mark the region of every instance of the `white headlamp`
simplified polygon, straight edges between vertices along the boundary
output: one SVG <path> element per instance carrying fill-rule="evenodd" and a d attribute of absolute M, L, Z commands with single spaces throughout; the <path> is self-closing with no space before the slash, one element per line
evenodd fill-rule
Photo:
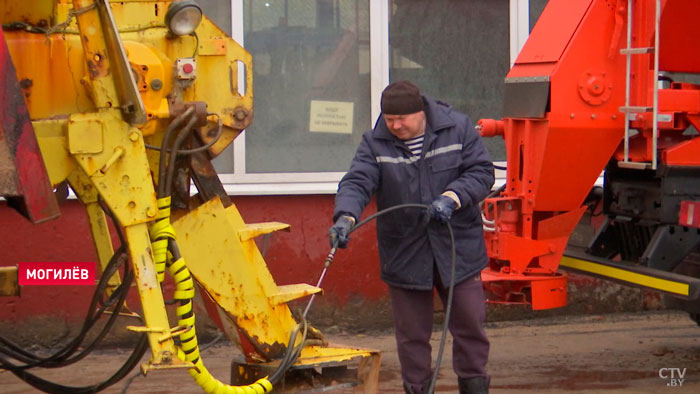
<path fill-rule="evenodd" d="M 202 11 L 199 5 L 193 0 L 183 0 L 179 1 L 175 1 L 170 4 L 166 13 L 165 20 L 166 25 L 171 33 L 178 36 L 188 35 L 194 32 L 202 20 Z"/>

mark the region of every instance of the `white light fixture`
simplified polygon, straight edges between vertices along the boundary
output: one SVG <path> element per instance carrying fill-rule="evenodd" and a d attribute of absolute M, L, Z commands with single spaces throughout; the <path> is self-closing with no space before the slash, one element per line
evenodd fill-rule
<path fill-rule="evenodd" d="M 193 0 L 173 1 L 168 8 L 165 18 L 166 25 L 171 33 L 178 36 L 188 35 L 194 32 L 202 20 L 202 11 L 199 5 Z"/>

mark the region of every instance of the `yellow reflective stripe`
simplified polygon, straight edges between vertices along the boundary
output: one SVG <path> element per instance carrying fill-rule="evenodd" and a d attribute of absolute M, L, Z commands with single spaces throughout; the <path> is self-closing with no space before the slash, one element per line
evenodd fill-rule
<path fill-rule="evenodd" d="M 689 296 L 689 285 L 687 284 L 654 277 L 592 262 L 573 258 L 567 256 L 563 256 L 560 263 L 561 265 L 582 271 L 589 272 L 608 277 L 617 279 L 655 289 L 686 296 Z"/>
<path fill-rule="evenodd" d="M 439 148 L 426 152 L 425 158 L 429 158 L 433 156 L 457 150 L 461 150 L 463 145 L 459 144 L 453 144 L 443 147 Z"/>
<path fill-rule="evenodd" d="M 378 163 L 390 163 L 397 164 L 402 163 L 407 164 L 411 164 L 419 160 L 421 158 L 414 156 L 410 157 L 412 158 L 397 157 L 381 156 L 374 157 Z"/>

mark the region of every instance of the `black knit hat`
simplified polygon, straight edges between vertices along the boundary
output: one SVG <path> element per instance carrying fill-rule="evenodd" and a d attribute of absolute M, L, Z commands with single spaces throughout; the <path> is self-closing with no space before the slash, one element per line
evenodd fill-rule
<path fill-rule="evenodd" d="M 424 110 L 424 106 L 420 90 L 417 86 L 409 81 L 403 80 L 392 83 L 385 88 L 382 94 L 381 101 L 381 107 L 382 113 L 392 115 L 402 115 L 416 113 Z"/>

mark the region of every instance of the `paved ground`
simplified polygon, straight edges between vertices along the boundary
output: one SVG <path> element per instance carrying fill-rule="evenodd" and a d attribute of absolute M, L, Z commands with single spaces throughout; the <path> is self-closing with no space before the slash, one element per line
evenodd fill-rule
<path fill-rule="evenodd" d="M 587 393 L 700 393 L 700 329 L 683 312 L 651 312 L 640 314 L 603 315 L 580 317 L 562 317 L 515 322 L 489 323 L 487 330 L 492 342 L 492 349 L 489 369 L 492 376 L 492 393 L 559 393 L 564 392 Z M 325 334 L 330 340 L 341 343 L 378 349 L 383 352 L 379 386 L 380 393 L 402 393 L 393 337 L 390 332 L 355 335 L 330 330 Z M 102 350 L 66 371 L 53 370 L 42 371 L 41 376 L 74 385 L 86 385 L 104 379 L 127 358 L 128 350 Z M 103 392 L 108 393 L 152 394 L 163 393 L 202 393 L 185 371 L 162 371 L 151 373 L 146 377 L 136 375 L 127 386 L 128 378 Z M 214 375 L 227 382 L 230 375 L 230 361 L 237 352 L 232 346 L 218 343 L 203 351 L 204 362 Z M 451 350 L 448 341 L 436 392 L 457 394 L 456 379 L 451 369 Z M 7 371 L 0 373 L 0 394 L 36 393 Z M 671 370 L 683 373 L 683 381 L 671 380 Z M 437 330 L 433 336 L 435 350 L 441 335 Z"/>

